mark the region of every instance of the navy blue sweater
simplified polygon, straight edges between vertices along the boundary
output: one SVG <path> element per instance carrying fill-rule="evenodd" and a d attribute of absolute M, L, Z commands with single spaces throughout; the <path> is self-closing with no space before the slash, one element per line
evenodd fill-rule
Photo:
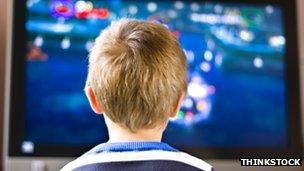
<path fill-rule="evenodd" d="M 177 171 L 198 171 L 196 170 L 213 171 L 212 166 L 205 162 L 186 153 L 177 150 L 164 143 L 158 142 L 126 142 L 124 143 L 107 143 L 101 144 L 97 146 L 91 150 L 75 160 L 66 165 L 61 171 L 118 171 L 133 170 L 156 171 L 168 171 L 172 170 Z"/>

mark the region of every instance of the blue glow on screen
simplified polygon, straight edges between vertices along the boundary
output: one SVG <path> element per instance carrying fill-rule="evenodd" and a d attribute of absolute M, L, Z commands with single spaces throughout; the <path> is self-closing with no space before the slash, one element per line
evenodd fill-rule
<path fill-rule="evenodd" d="M 83 91 L 87 72 L 87 60 L 88 50 L 92 47 L 95 37 L 114 19 L 126 17 L 157 21 L 167 27 L 174 34 L 181 44 L 187 57 L 189 68 L 188 74 L 189 80 L 187 95 L 176 118 L 172 118 L 164 135 L 163 140 L 174 146 L 231 147 L 278 147 L 287 145 L 287 115 L 284 59 L 285 51 L 285 41 L 281 9 L 276 6 L 266 5 L 252 6 L 254 5 L 193 1 L 95 1 L 53 0 L 27 0 L 27 20 L 26 24 L 28 45 L 26 77 L 26 125 L 24 141 L 40 144 L 85 145 L 97 144 L 107 140 L 107 133 L 102 116 L 95 115 L 90 108 Z"/>

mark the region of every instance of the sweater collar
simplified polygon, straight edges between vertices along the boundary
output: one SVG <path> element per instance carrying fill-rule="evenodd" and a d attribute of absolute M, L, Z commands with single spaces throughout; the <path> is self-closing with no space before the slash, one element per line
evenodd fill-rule
<path fill-rule="evenodd" d="M 152 150 L 171 151 L 179 151 L 165 143 L 161 142 L 147 141 L 137 141 L 135 142 L 115 142 L 111 143 L 109 142 L 98 145 L 89 152 L 87 153 L 93 153 L 110 152 L 118 152 L 137 151 L 148 151 Z"/>

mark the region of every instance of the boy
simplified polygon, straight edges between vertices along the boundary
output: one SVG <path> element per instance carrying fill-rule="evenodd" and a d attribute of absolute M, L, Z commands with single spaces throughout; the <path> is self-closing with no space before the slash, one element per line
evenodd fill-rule
<path fill-rule="evenodd" d="M 91 106 L 95 113 L 100 114 L 104 114 L 105 121 L 108 128 L 109 138 L 108 142 L 97 146 L 79 158 L 65 166 L 62 171 L 72 170 L 110 170 L 202 170 L 211 171 L 213 167 L 201 160 L 179 151 L 166 144 L 161 142 L 162 134 L 167 125 L 169 117 L 174 117 L 179 109 L 187 87 L 187 69 L 185 56 L 178 42 L 168 29 L 159 24 L 145 21 L 126 19 L 122 19 L 113 23 L 100 34 L 95 43 L 89 55 L 89 68 L 86 88 L 85 91 Z"/>

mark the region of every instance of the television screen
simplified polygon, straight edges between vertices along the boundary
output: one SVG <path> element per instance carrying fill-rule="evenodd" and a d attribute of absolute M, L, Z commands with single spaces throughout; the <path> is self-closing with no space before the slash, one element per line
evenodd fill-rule
<path fill-rule="evenodd" d="M 94 114 L 90 107 L 83 91 L 87 75 L 88 55 L 96 36 L 114 20 L 126 17 L 146 20 L 159 23 L 168 28 L 180 43 L 186 56 L 188 64 L 188 84 L 187 93 L 180 109 L 175 118 L 171 118 L 162 140 L 178 148 L 272 148 L 286 148 L 289 144 L 289 115 L 286 70 L 286 36 L 283 11 L 281 6 L 269 3 L 253 4 L 241 2 L 207 1 L 158 1 L 106 0 L 102 1 L 94 0 L 26 0 L 26 9 L 25 25 L 26 33 L 26 54 L 21 58 L 24 62 L 24 86 L 19 88 L 24 89 L 24 109 L 22 122 L 23 130 L 18 147 L 22 154 L 29 155 L 34 154 L 37 146 L 53 146 L 92 147 L 97 144 L 107 141 L 108 137 L 106 127 L 102 116 Z M 81 154 L 77 152 L 70 155 Z"/>

